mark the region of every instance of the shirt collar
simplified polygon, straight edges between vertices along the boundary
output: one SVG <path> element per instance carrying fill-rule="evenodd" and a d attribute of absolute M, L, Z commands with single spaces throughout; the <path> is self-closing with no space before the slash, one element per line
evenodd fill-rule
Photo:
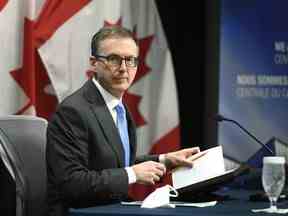
<path fill-rule="evenodd" d="M 118 98 L 114 96 L 102 87 L 98 81 L 94 78 L 92 78 L 92 80 L 100 92 L 100 93 L 104 99 L 105 102 L 107 106 L 110 111 L 114 109 L 118 104 L 122 102 L 122 98 L 120 99 L 118 99 Z"/>

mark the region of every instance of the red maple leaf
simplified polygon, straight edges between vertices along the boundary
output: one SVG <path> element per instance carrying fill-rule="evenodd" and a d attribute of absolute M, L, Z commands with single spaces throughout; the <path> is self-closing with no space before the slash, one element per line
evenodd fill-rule
<path fill-rule="evenodd" d="M 9 0 L 0 0 L 0 11 L 4 8 L 8 1 Z"/>
<path fill-rule="evenodd" d="M 154 37 L 153 35 L 148 36 L 144 38 L 137 38 L 137 34 L 136 27 L 135 25 L 133 32 L 135 38 L 138 42 L 139 48 L 139 54 L 140 64 L 139 64 L 137 73 L 135 77 L 134 82 L 135 83 L 150 72 L 151 68 L 146 65 L 145 61 L 147 54 L 149 50 Z M 142 96 L 137 95 L 133 94 L 128 91 L 127 91 L 124 96 L 124 100 L 128 106 L 131 113 L 136 124 L 136 128 L 142 126 L 146 124 L 146 122 L 144 118 L 139 110 L 139 105 L 142 99 Z M 106 21 L 104 22 L 104 26 L 111 26 L 116 25 L 121 26 L 122 24 L 122 20 L 123 19 L 119 18 L 116 23 L 114 23 Z"/>
<path fill-rule="evenodd" d="M 52 85 L 45 67 L 37 50 L 42 45 L 55 33 L 57 29 L 63 25 L 66 21 L 82 8 L 90 2 L 90 0 L 85 0 L 71 1 L 67 0 L 63 1 L 47 1 L 42 10 L 36 22 L 31 21 L 25 18 L 24 29 L 23 66 L 17 70 L 11 71 L 11 74 L 28 98 L 28 102 L 16 113 L 21 114 L 26 110 L 33 105 L 35 107 L 37 115 L 48 119 L 51 114 L 55 111 L 58 102 Z"/>
<path fill-rule="evenodd" d="M 137 36 L 136 25 L 134 28 L 134 36 L 138 42 L 140 52 L 139 53 L 140 64 L 139 64 L 137 73 L 134 80 L 134 84 L 136 82 L 150 72 L 151 68 L 147 66 L 145 60 L 148 52 L 151 46 L 154 36 L 152 35 L 148 36 L 144 38 L 137 38 Z"/>
<path fill-rule="evenodd" d="M 127 91 L 124 96 L 124 100 L 126 104 L 127 104 L 135 122 L 136 126 L 139 127 L 145 125 L 146 123 L 145 119 L 144 119 L 139 110 L 139 105 L 142 98 L 141 96 L 130 93 Z"/>
<path fill-rule="evenodd" d="M 35 104 L 35 87 L 34 82 L 35 84 L 35 80 L 34 72 L 35 74 L 34 53 L 34 46 L 32 38 L 33 38 L 33 32 L 34 22 L 31 21 L 27 19 L 25 19 L 24 26 L 24 37 L 23 58 L 23 65 L 21 68 L 14 70 L 10 72 L 12 76 L 18 84 L 22 89 L 28 98 L 29 98 L 25 105 L 17 112 L 17 114 L 21 114 L 32 105 Z"/>
<path fill-rule="evenodd" d="M 48 118 L 51 113 L 54 112 L 57 102 L 55 95 L 49 94 L 44 90 L 51 84 L 40 57 L 37 51 L 35 46 L 35 42 L 33 39 L 34 22 L 26 18 L 24 24 L 24 39 L 23 56 L 23 60 L 22 67 L 18 69 L 11 71 L 11 75 L 22 89 L 28 99 L 27 103 L 15 114 L 23 114 L 29 107 L 34 106 L 36 110 L 37 115 L 46 118 Z"/>

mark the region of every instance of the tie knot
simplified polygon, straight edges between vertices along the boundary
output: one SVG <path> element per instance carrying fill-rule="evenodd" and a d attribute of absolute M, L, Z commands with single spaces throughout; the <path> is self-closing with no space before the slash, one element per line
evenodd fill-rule
<path fill-rule="evenodd" d="M 115 105 L 115 109 L 117 113 L 117 115 L 124 115 L 125 113 L 125 108 L 122 103 L 119 103 L 116 107 Z"/>

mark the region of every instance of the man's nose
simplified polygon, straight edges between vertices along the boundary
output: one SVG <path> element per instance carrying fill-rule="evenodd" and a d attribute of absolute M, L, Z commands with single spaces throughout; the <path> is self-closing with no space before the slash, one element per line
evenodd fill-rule
<path fill-rule="evenodd" d="M 124 59 L 122 59 L 120 66 L 120 70 L 125 70 L 125 72 L 127 68 L 126 64 L 126 60 Z"/>

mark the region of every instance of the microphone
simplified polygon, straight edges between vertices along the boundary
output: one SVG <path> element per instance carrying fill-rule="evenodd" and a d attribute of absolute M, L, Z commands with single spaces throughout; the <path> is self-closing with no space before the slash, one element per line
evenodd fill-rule
<path fill-rule="evenodd" d="M 228 121 L 226 122 L 231 122 L 235 124 L 247 134 L 252 138 L 258 143 L 262 146 L 270 153 L 273 155 L 274 155 L 274 152 L 267 146 L 262 142 L 246 129 L 238 122 L 232 119 L 230 119 L 226 118 L 219 114 L 218 113 L 215 117 L 215 119 L 217 122 Z"/>

